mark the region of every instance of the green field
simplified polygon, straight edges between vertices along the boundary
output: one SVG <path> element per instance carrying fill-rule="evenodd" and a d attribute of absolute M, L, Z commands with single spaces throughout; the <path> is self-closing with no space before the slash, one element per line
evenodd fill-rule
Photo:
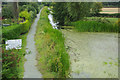
<path fill-rule="evenodd" d="M 102 19 L 106 19 L 113 23 L 116 23 L 118 20 L 118 18 L 113 18 L 101 17 L 88 17 L 86 18 L 90 20 L 93 19 L 97 19 L 101 18 Z"/>

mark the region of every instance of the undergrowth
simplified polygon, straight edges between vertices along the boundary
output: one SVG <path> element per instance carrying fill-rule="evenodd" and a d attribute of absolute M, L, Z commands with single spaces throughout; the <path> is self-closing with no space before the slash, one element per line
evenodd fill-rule
<path fill-rule="evenodd" d="M 37 58 L 38 62 L 37 66 L 41 73 L 42 73 L 44 79 L 45 78 L 63 78 L 68 77 L 69 66 L 70 66 L 68 53 L 66 52 L 64 44 L 64 38 L 62 34 L 59 30 L 53 29 L 49 22 L 48 17 L 47 11 L 47 7 L 44 7 L 42 10 L 40 17 L 40 20 L 38 22 L 37 29 L 35 37 L 36 45 L 38 53 L 38 54 Z"/>
<path fill-rule="evenodd" d="M 70 25 L 74 26 L 78 31 L 83 32 L 118 32 L 119 30 L 119 28 L 117 24 L 110 23 L 102 22 L 98 21 L 100 22 L 96 21 L 84 21 L 80 20 L 82 21 L 78 21 L 70 23 Z"/>

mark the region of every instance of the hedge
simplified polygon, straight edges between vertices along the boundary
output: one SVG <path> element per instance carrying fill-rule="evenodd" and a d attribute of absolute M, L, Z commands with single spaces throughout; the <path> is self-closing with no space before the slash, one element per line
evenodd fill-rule
<path fill-rule="evenodd" d="M 3 27 L 2 32 L 2 36 L 3 38 L 12 39 L 18 38 L 20 34 L 22 34 L 28 32 L 31 25 L 31 23 L 27 20 L 24 22 L 19 24 L 15 24 L 7 27 Z"/>
<path fill-rule="evenodd" d="M 120 13 L 116 13 L 114 14 L 92 14 L 88 17 L 96 16 L 97 17 L 114 17 L 119 18 L 120 17 Z"/>

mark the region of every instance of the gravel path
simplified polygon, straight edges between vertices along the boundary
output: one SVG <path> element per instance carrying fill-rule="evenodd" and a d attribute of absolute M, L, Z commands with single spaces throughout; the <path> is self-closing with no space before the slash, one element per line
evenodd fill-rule
<path fill-rule="evenodd" d="M 37 62 L 36 57 L 37 52 L 35 46 L 34 36 L 36 32 L 36 28 L 38 20 L 39 20 L 41 11 L 40 11 L 38 15 L 37 13 L 37 17 L 32 25 L 27 37 L 27 47 L 26 45 L 27 50 L 25 51 L 30 52 L 28 51 L 32 52 L 24 57 L 27 59 L 27 60 L 24 65 L 25 72 L 24 73 L 24 78 L 42 78 L 42 76 L 40 72 L 40 70 L 39 72 L 36 66 Z"/>
<path fill-rule="evenodd" d="M 118 78 L 118 35 L 115 33 L 98 33 L 82 32 L 78 32 L 67 30 L 62 30 L 63 34 L 64 34 L 65 38 L 66 47 L 70 49 L 67 50 L 70 56 L 71 64 L 71 77 L 74 78 Z"/>

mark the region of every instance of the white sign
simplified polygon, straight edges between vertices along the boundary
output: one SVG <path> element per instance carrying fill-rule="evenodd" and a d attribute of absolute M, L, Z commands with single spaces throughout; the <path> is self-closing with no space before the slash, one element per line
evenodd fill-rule
<path fill-rule="evenodd" d="M 6 50 L 15 49 L 21 49 L 22 43 L 22 39 L 16 39 L 14 40 L 8 40 L 5 42 L 6 46 Z"/>

